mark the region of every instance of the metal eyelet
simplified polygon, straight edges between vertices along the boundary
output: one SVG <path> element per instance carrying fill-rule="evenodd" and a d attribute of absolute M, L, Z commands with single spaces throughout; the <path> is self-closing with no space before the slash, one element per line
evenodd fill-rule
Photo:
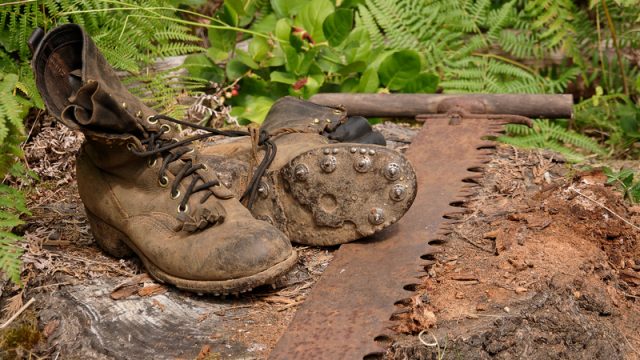
<path fill-rule="evenodd" d="M 160 128 L 161 130 L 164 129 L 165 129 L 165 132 L 167 132 L 171 131 L 171 127 L 170 126 L 166 124 L 162 124 Z"/>
<path fill-rule="evenodd" d="M 150 167 L 150 168 L 155 166 L 157 162 L 157 158 L 153 158 L 153 159 L 150 158 L 147 163 L 148 167 Z"/>
<path fill-rule="evenodd" d="M 128 150 L 131 151 L 136 151 L 136 147 L 137 148 L 135 144 L 133 143 L 127 143 L 127 145 L 126 145 Z"/>
<path fill-rule="evenodd" d="M 171 198 L 174 199 L 176 199 L 180 197 L 181 193 L 178 189 L 175 194 L 171 194 Z"/>
<path fill-rule="evenodd" d="M 158 184 L 162 187 L 164 187 L 168 186 L 169 182 L 169 180 L 167 176 L 164 176 L 158 180 Z"/>
<path fill-rule="evenodd" d="M 155 119 L 154 116 L 150 116 L 148 117 L 147 118 L 147 122 L 151 124 L 156 124 L 158 123 L 158 119 Z"/>
<path fill-rule="evenodd" d="M 183 208 L 182 205 L 179 205 L 177 209 L 178 213 L 184 213 L 188 212 L 189 208 L 188 204 L 185 204 Z"/>

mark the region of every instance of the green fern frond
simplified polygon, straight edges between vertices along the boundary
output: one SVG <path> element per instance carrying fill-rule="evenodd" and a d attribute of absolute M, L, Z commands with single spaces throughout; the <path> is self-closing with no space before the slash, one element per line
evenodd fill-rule
<path fill-rule="evenodd" d="M 12 233 L 11 229 L 24 222 L 19 219 L 21 215 L 29 213 L 26 206 L 26 202 L 23 194 L 7 185 L 0 184 L 0 270 L 9 276 L 14 283 L 18 284 L 20 280 L 21 264 L 20 258 L 23 252 L 22 248 L 17 245 L 21 237 Z"/>
<path fill-rule="evenodd" d="M 567 129 L 559 124 L 546 120 L 535 120 L 533 128 L 530 128 L 523 125 L 510 124 L 505 126 L 505 136 L 501 136 L 497 138 L 498 141 L 520 147 L 527 148 L 543 148 L 555 151 L 561 153 L 569 161 L 575 162 L 584 160 L 585 156 L 581 153 L 604 155 L 606 152 L 596 141 L 586 136 Z"/>
<path fill-rule="evenodd" d="M 384 37 L 380 29 L 376 23 L 374 18 L 370 11 L 363 5 L 358 5 L 358 15 L 356 19 L 357 26 L 364 27 L 367 31 L 373 43 L 380 44 L 384 43 Z"/>
<path fill-rule="evenodd" d="M 18 76 L 15 74 L 5 74 L 0 81 L 0 145 L 3 145 L 4 141 L 8 137 L 11 130 L 10 126 L 13 126 L 13 131 L 21 131 L 18 129 L 22 129 L 22 118 L 21 114 L 23 110 L 22 106 L 16 99 L 13 93 L 17 83 L 18 83 Z"/>
<path fill-rule="evenodd" d="M 605 152 L 596 141 L 584 135 L 575 132 L 571 130 L 568 130 L 555 123 L 552 123 L 548 120 L 540 120 L 535 123 L 536 130 L 540 133 L 545 134 L 550 139 L 556 140 L 566 144 L 568 144 L 595 154 L 604 155 Z"/>

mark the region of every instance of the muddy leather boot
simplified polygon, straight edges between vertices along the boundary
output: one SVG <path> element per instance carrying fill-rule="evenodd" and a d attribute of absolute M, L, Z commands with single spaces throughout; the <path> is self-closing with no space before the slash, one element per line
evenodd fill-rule
<path fill-rule="evenodd" d="M 244 193 L 245 203 L 256 218 L 267 221 L 280 229 L 294 242 L 311 245 L 334 245 L 349 242 L 375 233 L 399 220 L 411 206 L 416 194 L 416 177 L 412 166 L 402 154 L 382 146 L 370 144 L 332 142 L 326 134 L 332 134 L 368 142 L 380 141 L 364 118 L 366 125 L 350 126 L 349 131 L 337 132 L 349 119 L 343 110 L 326 107 L 290 97 L 285 97 L 274 104 L 260 129 L 260 136 L 263 140 L 268 139 L 275 145 L 276 152 L 263 175 L 258 178 L 246 175 L 255 173 L 266 156 L 270 156 L 268 147 L 256 153 L 250 142 L 233 139 L 225 143 L 212 145 L 201 144 L 200 153 L 221 158 L 214 161 L 210 167 L 236 194 Z M 253 169 L 245 169 L 242 164 L 255 164 Z"/>
<path fill-rule="evenodd" d="M 266 222 L 257 220 L 202 162 L 202 155 L 191 146 L 191 140 L 173 140 L 176 130 L 167 124 L 158 122 L 153 111 L 143 105 L 125 89 L 90 39 L 78 25 L 59 26 L 42 38 L 34 36 L 32 43 L 37 46 L 33 61 L 37 86 L 51 114 L 71 128 L 81 130 L 87 139 L 77 160 L 77 177 L 79 192 L 85 207 L 95 239 L 102 249 L 117 257 L 126 256 L 132 251 L 138 255 L 151 275 L 157 279 L 186 290 L 218 294 L 239 293 L 273 281 L 296 263 L 296 255 L 284 234 Z"/>

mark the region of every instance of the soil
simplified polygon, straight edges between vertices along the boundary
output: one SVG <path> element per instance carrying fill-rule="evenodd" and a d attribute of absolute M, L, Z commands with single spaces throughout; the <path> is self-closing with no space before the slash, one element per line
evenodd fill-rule
<path fill-rule="evenodd" d="M 454 227 L 434 257 L 412 301 L 411 311 L 395 316 L 397 335 L 388 341 L 387 359 L 545 358 L 640 359 L 640 228 L 640 207 L 631 207 L 598 169 L 585 171 L 566 164 L 554 154 L 500 146 L 487 167 L 475 194 L 462 204 L 467 212 Z M 297 246 L 301 258 L 295 269 L 273 287 L 262 288 L 238 297 L 224 298 L 187 293 L 153 282 L 136 259 L 118 260 L 105 255 L 94 244 L 77 190 L 73 172 L 74 152 L 82 141 L 81 135 L 44 120 L 33 128 L 26 150 L 29 166 L 41 176 L 28 197 L 32 214 L 18 231 L 24 234 L 23 289 L 0 279 L 1 324 L 33 297 L 36 302 L 0 333 L 0 358 L 26 358 L 33 355 L 43 358 L 168 358 L 173 359 L 266 358 L 300 305 L 331 259 L 333 250 Z M 417 130 L 389 123 L 378 126 L 389 140 L 389 146 L 403 151 Z"/>
<path fill-rule="evenodd" d="M 487 167 L 476 193 L 463 204 L 468 213 L 456 224 L 430 266 L 422 287 L 413 299 L 413 310 L 397 328 L 406 335 L 397 337 L 386 354 L 387 359 L 510 359 L 640 359 L 640 287 L 640 227 L 640 208 L 628 206 L 614 188 L 606 184 L 607 178 L 600 170 L 581 171 L 536 152 L 501 147 Z"/>

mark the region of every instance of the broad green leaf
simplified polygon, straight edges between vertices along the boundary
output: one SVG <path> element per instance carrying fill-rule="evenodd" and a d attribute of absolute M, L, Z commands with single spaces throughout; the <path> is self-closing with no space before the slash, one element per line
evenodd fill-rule
<path fill-rule="evenodd" d="M 302 60 L 303 55 L 298 53 L 295 49 L 290 46 L 283 46 L 283 50 L 285 55 L 285 61 L 286 59 L 285 67 L 287 71 L 298 74 L 297 70 Z"/>
<path fill-rule="evenodd" d="M 271 51 L 268 55 L 270 56 L 266 62 L 266 65 L 270 67 L 276 67 L 281 66 L 285 64 L 285 55 L 283 51 L 281 46 L 276 45 Z"/>
<path fill-rule="evenodd" d="M 271 5 L 274 11 L 279 18 L 289 17 L 296 14 L 300 8 L 302 6 L 308 2 L 308 0 L 271 0 Z"/>
<path fill-rule="evenodd" d="M 236 51 L 236 56 L 235 58 L 250 68 L 255 70 L 259 69 L 259 65 L 253 60 L 250 54 L 242 50 L 238 49 Z"/>
<path fill-rule="evenodd" d="M 277 21 L 275 28 L 275 35 L 277 40 L 283 44 L 281 45 L 288 44 L 290 35 L 291 33 L 291 24 L 289 20 L 290 19 L 281 19 Z"/>
<path fill-rule="evenodd" d="M 232 81 L 237 79 L 241 77 L 251 69 L 247 66 L 241 61 L 237 59 L 233 59 L 229 61 L 226 67 L 226 73 L 228 78 Z"/>
<path fill-rule="evenodd" d="M 273 71 L 270 75 L 270 80 L 274 82 L 278 82 L 288 84 L 290 85 L 295 83 L 297 80 L 295 76 L 290 73 L 277 71 Z"/>
<path fill-rule="evenodd" d="M 227 24 L 233 26 L 237 26 L 238 24 L 238 16 L 239 16 L 235 8 L 227 1 L 225 1 L 223 6 L 223 10 L 220 14 L 220 19 Z"/>
<path fill-rule="evenodd" d="M 325 46 L 317 47 L 318 51 L 315 62 L 325 73 L 329 74 L 338 72 L 340 69 L 344 67 L 344 57 L 339 49 L 333 47 Z"/>
<path fill-rule="evenodd" d="M 248 95 L 246 104 L 245 104 L 243 113 L 240 116 L 249 120 L 256 123 L 261 124 L 264 120 L 268 112 L 273 104 L 274 100 L 268 97 L 262 96 L 253 97 Z"/>
<path fill-rule="evenodd" d="M 275 14 L 271 13 L 256 21 L 251 25 L 251 30 L 255 31 L 259 33 L 266 34 L 273 33 L 277 23 L 278 19 Z"/>
<path fill-rule="evenodd" d="M 345 41 L 341 44 L 342 52 L 344 55 L 347 63 L 352 63 L 358 61 L 363 61 L 368 62 L 371 55 L 372 44 L 368 34 L 364 28 L 356 28 L 348 35 Z"/>
<path fill-rule="evenodd" d="M 202 79 L 204 79 L 215 82 L 222 82 L 224 79 L 224 70 L 215 64 L 204 54 L 196 54 L 187 56 L 182 66 L 187 69 L 191 76 Z"/>
<path fill-rule="evenodd" d="M 411 50 L 400 50 L 388 56 L 381 63 L 378 71 L 381 82 L 385 84 L 388 89 L 395 90 L 399 90 L 403 88 L 419 74 L 421 69 L 421 62 L 419 54 L 415 51 Z"/>
<path fill-rule="evenodd" d="M 249 44 L 248 49 L 251 56 L 253 60 L 257 62 L 261 62 L 266 56 L 270 50 L 270 46 L 268 42 L 265 38 L 259 37 L 254 37 Z"/>
<path fill-rule="evenodd" d="M 337 46 L 345 40 L 350 33 L 353 27 L 353 22 L 354 18 L 352 10 L 342 9 L 337 9 L 336 11 L 328 15 L 324 21 L 322 27 L 324 36 L 328 41 L 331 46 Z"/>
<path fill-rule="evenodd" d="M 343 82 L 340 86 L 340 90 L 339 92 L 349 93 L 358 92 L 359 90 L 359 83 L 358 79 L 352 77 L 343 81 Z"/>
<path fill-rule="evenodd" d="M 229 52 L 235 47 L 237 34 L 236 30 L 229 30 L 208 28 L 208 37 L 210 42 L 211 48 L 215 48 L 221 52 Z M 228 25 L 233 26 L 237 26 L 238 16 L 236 12 L 232 7 L 225 4 L 219 15 L 218 19 Z M 217 23 L 214 25 L 222 25 Z"/>
<path fill-rule="evenodd" d="M 229 52 L 235 47 L 236 43 L 236 32 L 233 30 L 209 29 L 209 41 L 212 47 L 224 52 Z"/>
<path fill-rule="evenodd" d="M 360 80 L 358 91 L 365 93 L 372 93 L 378 90 L 380 84 L 378 74 L 376 70 L 372 68 L 368 68 L 363 74 Z"/>
<path fill-rule="evenodd" d="M 228 7 L 232 9 L 238 17 L 239 16 L 244 16 L 246 15 L 244 1 L 242 0 L 224 0 L 224 4 L 225 8 Z"/>
<path fill-rule="evenodd" d="M 341 68 L 341 69 L 337 72 L 343 75 L 348 75 L 352 73 L 360 73 L 365 71 L 367 67 L 366 63 L 362 61 L 357 61 L 352 63 L 351 63 Z"/>
<path fill-rule="evenodd" d="M 230 52 L 229 51 L 225 51 L 213 46 L 207 49 L 206 52 L 209 58 L 215 62 L 218 63 L 222 62 L 228 59 L 230 54 Z"/>
<path fill-rule="evenodd" d="M 319 43 L 325 41 L 325 38 L 323 32 L 322 25 L 326 17 L 333 13 L 334 7 L 330 0 L 312 0 L 305 5 L 305 6 L 301 8 L 299 13 L 294 22 L 294 24 L 302 28 L 307 31 L 313 40 L 314 43 Z"/>
<path fill-rule="evenodd" d="M 402 88 L 402 92 L 409 93 L 435 93 L 439 82 L 439 77 L 432 73 L 423 72 L 416 77 L 410 81 Z"/>

